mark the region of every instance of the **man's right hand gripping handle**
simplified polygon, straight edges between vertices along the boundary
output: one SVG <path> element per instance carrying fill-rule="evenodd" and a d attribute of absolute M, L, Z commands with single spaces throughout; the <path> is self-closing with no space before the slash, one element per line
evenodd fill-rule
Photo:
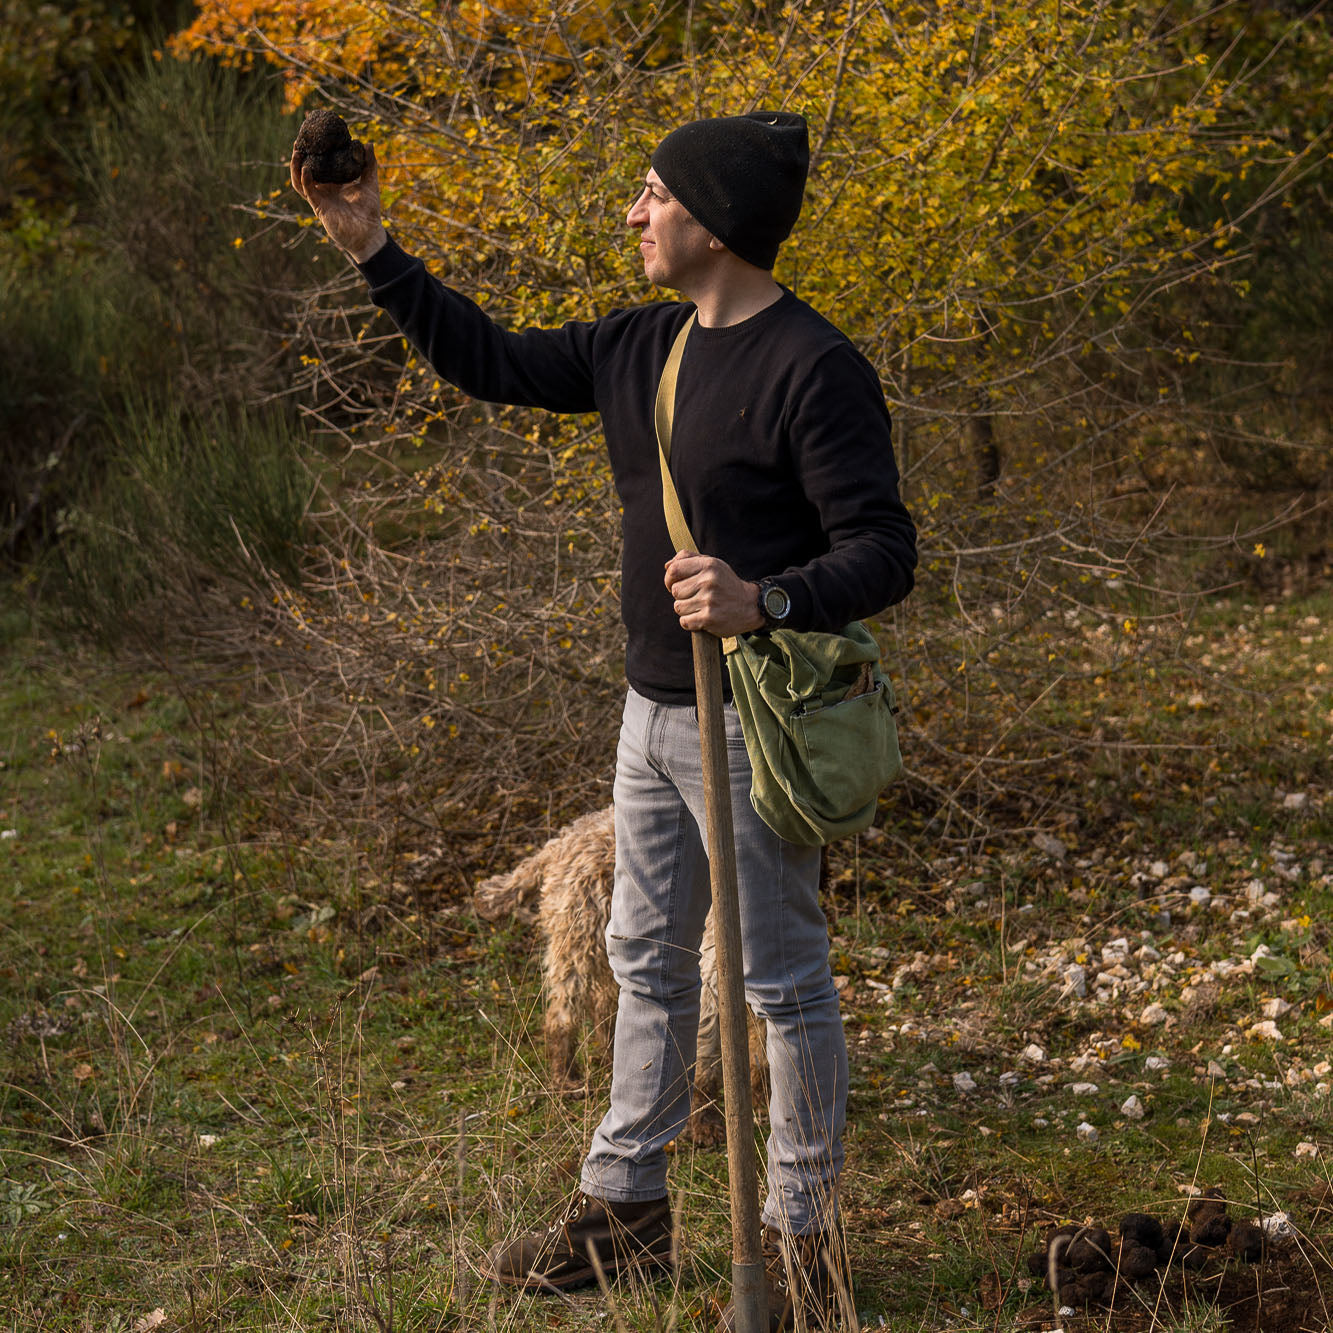
<path fill-rule="evenodd" d="M 332 240 L 358 263 L 364 263 L 387 242 L 387 234 L 382 224 L 377 161 L 373 144 L 367 143 L 365 167 L 360 178 L 348 184 L 321 184 L 315 181 L 303 155 L 293 150 L 290 167 L 292 188 L 308 202 Z"/>

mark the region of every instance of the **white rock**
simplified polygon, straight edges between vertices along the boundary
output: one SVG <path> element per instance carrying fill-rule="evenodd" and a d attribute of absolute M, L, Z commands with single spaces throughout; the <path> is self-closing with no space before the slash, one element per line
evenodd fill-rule
<path fill-rule="evenodd" d="M 1043 1117 L 1034 1117 L 1032 1123 L 1035 1128 L 1044 1129 L 1050 1126 L 1050 1121 Z"/>
<path fill-rule="evenodd" d="M 212 1134 L 202 1133 L 197 1136 L 197 1141 L 200 1147 L 204 1149 L 212 1149 L 220 1140 L 220 1136 Z"/>
<path fill-rule="evenodd" d="M 1287 1213 L 1282 1211 L 1277 1211 L 1260 1219 L 1260 1228 L 1270 1237 L 1283 1237 L 1293 1235 L 1295 1230 Z"/>
<path fill-rule="evenodd" d="M 1320 1150 L 1317 1144 L 1309 1141 L 1302 1141 L 1295 1147 L 1294 1156 L 1299 1159 L 1304 1158 L 1312 1159 L 1319 1156 Z"/>
<path fill-rule="evenodd" d="M 1168 1012 L 1160 1003 L 1151 1003 L 1145 1007 L 1140 1016 L 1140 1022 L 1145 1025 L 1152 1026 L 1164 1024 L 1169 1016 Z"/>
<path fill-rule="evenodd" d="M 1211 1078 L 1226 1078 L 1226 1070 L 1220 1063 L 1215 1060 L 1209 1060 L 1207 1067 L 1207 1076 Z"/>
<path fill-rule="evenodd" d="M 1143 962 L 1155 962 L 1160 960 L 1162 956 L 1158 950 L 1151 945 L 1145 944 L 1135 953 L 1136 958 Z"/>
<path fill-rule="evenodd" d="M 1006 1071 L 1000 1074 L 999 1081 L 1002 1087 L 1011 1088 L 1017 1085 L 1022 1080 L 1022 1075 L 1015 1071 Z"/>
<path fill-rule="evenodd" d="M 1046 1061 L 1046 1053 L 1042 1047 L 1032 1042 L 1025 1048 L 1022 1054 L 1022 1058 L 1034 1064 L 1040 1064 Z"/>
<path fill-rule="evenodd" d="M 1266 891 L 1266 887 L 1263 881 L 1257 878 L 1250 881 L 1245 888 L 1245 894 L 1250 901 L 1257 903 L 1262 899 Z"/>
<path fill-rule="evenodd" d="M 1333 1063 L 1327 1060 L 1323 1060 L 1313 1066 L 1312 1072 L 1314 1076 L 1321 1079 L 1333 1071 Z"/>
<path fill-rule="evenodd" d="M 1208 904 L 1212 896 L 1211 892 L 1205 887 L 1201 886 L 1195 886 L 1189 890 L 1189 898 L 1192 904 L 1199 906 L 1204 906 Z"/>
<path fill-rule="evenodd" d="M 1256 1039 L 1279 1042 L 1285 1039 L 1275 1023 L 1271 1019 L 1255 1024 L 1247 1030 L 1247 1035 Z"/>
<path fill-rule="evenodd" d="M 1065 968 L 1064 975 L 1067 990 L 1073 992 L 1078 998 L 1085 998 L 1087 993 L 1087 975 L 1085 970 L 1081 965 L 1074 963 Z"/>
<path fill-rule="evenodd" d="M 1289 1002 L 1279 997 L 1274 997 L 1263 1002 L 1260 1009 L 1265 1019 L 1279 1019 L 1291 1011 L 1293 1007 Z"/>
<path fill-rule="evenodd" d="M 1160 880 L 1166 878 L 1170 871 L 1169 865 L 1163 861 L 1159 860 L 1152 863 L 1148 872 L 1152 877 Z"/>
<path fill-rule="evenodd" d="M 970 1095 L 977 1090 L 977 1084 L 970 1074 L 965 1071 L 961 1071 L 953 1075 L 953 1083 L 957 1091 L 964 1095 Z"/>
<path fill-rule="evenodd" d="M 1283 808 L 1288 809 L 1303 809 L 1306 805 L 1308 801 L 1307 793 L 1303 792 L 1289 793 L 1283 797 Z"/>
<path fill-rule="evenodd" d="M 1164 1057 L 1154 1055 L 1147 1057 L 1144 1063 L 1145 1070 L 1152 1072 L 1164 1071 L 1170 1068 L 1171 1064 L 1170 1060 Z"/>
<path fill-rule="evenodd" d="M 1123 961 L 1129 954 L 1129 940 L 1121 936 L 1105 944 L 1102 949 L 1102 959 L 1105 964 L 1112 964 Z"/>
<path fill-rule="evenodd" d="M 1033 838 L 1033 845 L 1040 851 L 1058 861 L 1063 861 L 1067 854 L 1067 847 L 1060 839 L 1043 832 L 1037 832 Z"/>
<path fill-rule="evenodd" d="M 1090 1097 L 1099 1094 L 1099 1086 L 1091 1082 L 1078 1082 L 1071 1085 L 1069 1090 L 1072 1095 L 1076 1097 Z"/>
<path fill-rule="evenodd" d="M 1120 1107 L 1120 1113 L 1127 1118 L 1138 1121 L 1145 1117 L 1146 1111 L 1137 1095 L 1130 1095 Z"/>
<path fill-rule="evenodd" d="M 1099 1139 L 1099 1132 L 1094 1126 L 1084 1120 L 1076 1127 L 1076 1134 L 1080 1141 L 1091 1144 L 1095 1144 Z"/>

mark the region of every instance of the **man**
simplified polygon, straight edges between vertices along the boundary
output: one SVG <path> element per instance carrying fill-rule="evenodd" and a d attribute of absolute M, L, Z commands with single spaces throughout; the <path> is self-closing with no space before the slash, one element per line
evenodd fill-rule
<path fill-rule="evenodd" d="M 549 1227 L 495 1248 L 487 1260 L 494 1280 L 526 1287 L 568 1287 L 594 1278 L 590 1246 L 609 1275 L 633 1265 L 666 1266 L 673 1248 L 664 1148 L 686 1124 L 699 1009 L 699 946 L 710 895 L 690 633 L 700 629 L 721 637 L 773 628 L 835 630 L 907 596 L 916 559 L 914 529 L 899 497 L 887 409 L 875 371 L 842 334 L 772 278 L 778 248 L 798 219 L 808 166 L 807 124 L 794 113 L 765 112 L 687 123 L 663 139 L 626 221 L 638 231 L 645 276 L 691 303 L 661 302 L 550 330 L 503 331 L 469 299 L 441 285 L 389 238 L 381 224 L 374 150 L 359 183 L 320 187 L 294 154 L 291 181 L 368 279 L 370 293 L 445 379 L 483 400 L 600 414 L 623 514 L 622 613 L 627 632 L 627 693 L 614 788 L 617 860 L 607 952 L 620 988 L 610 1109 L 593 1136 L 574 1203 Z M 822 1320 L 844 1280 L 834 1234 L 847 1086 L 846 1052 L 818 892 L 820 851 L 783 841 L 757 817 L 748 799 L 751 774 L 736 711 L 727 712 L 747 1001 L 766 1020 L 772 1083 L 764 1243 L 773 1329 L 793 1327 L 797 1302 Z M 691 530 L 706 556 L 673 551 L 663 511 L 652 407 L 668 351 L 692 310 L 698 314 L 680 368 L 671 449 L 671 471 Z"/>

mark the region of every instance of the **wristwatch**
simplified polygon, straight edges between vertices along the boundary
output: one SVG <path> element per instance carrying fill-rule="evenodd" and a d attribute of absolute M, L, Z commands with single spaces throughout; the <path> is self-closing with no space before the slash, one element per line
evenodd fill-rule
<path fill-rule="evenodd" d="M 763 618 L 765 628 L 770 629 L 780 627 L 785 621 L 791 609 L 791 599 L 787 592 L 771 579 L 762 579 L 758 586 L 758 609 Z"/>

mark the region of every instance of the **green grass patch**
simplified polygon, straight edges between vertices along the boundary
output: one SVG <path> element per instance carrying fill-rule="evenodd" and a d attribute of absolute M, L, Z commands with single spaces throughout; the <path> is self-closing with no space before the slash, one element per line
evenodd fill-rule
<path fill-rule="evenodd" d="M 552 1095 L 543 1065 L 539 960 L 528 932 L 477 922 L 463 897 L 404 891 L 373 849 L 297 840 L 224 754 L 221 739 L 249 722 L 242 688 L 222 682 L 186 703 L 167 678 L 41 642 L 19 611 L 0 621 L 0 848 L 7 906 L 0 944 L 0 1304 L 10 1327 L 128 1329 L 160 1306 L 170 1328 L 605 1329 L 711 1329 L 728 1289 L 725 1157 L 682 1147 L 672 1167 L 687 1239 L 677 1280 L 616 1290 L 613 1309 L 595 1289 L 564 1299 L 494 1293 L 477 1272 L 487 1246 L 547 1219 L 569 1189 L 605 1099 L 607 1070 L 596 1066 L 587 1098 Z M 1052 1224 L 1092 1218 L 1112 1228 L 1126 1210 L 1180 1216 L 1190 1187 L 1221 1185 L 1238 1216 L 1287 1210 L 1309 1251 L 1308 1285 L 1317 1295 L 1328 1237 L 1330 921 L 1333 898 L 1323 778 L 1325 678 L 1285 654 L 1286 635 L 1324 607 L 1319 599 L 1255 622 L 1256 611 L 1218 614 L 1217 642 L 1251 624 L 1252 680 L 1264 682 L 1271 742 L 1297 758 L 1280 775 L 1182 759 L 1198 789 L 1176 801 L 1182 768 L 1165 755 L 1067 790 L 1061 854 L 1032 840 L 1056 802 L 963 853 L 913 828 L 911 813 L 835 853 L 828 903 L 852 1066 L 843 1205 L 868 1328 L 1014 1330 L 1051 1326 L 1050 1299 L 1027 1273 L 1026 1254 Z M 1155 1312 L 1071 1319 L 1065 1327 L 1209 1331 L 1237 1326 L 1192 1288 Z M 1198 712 L 1124 709 L 1124 733 L 1163 744 L 1199 725 Z M 1256 815 L 1229 792 L 1248 783 Z"/>

